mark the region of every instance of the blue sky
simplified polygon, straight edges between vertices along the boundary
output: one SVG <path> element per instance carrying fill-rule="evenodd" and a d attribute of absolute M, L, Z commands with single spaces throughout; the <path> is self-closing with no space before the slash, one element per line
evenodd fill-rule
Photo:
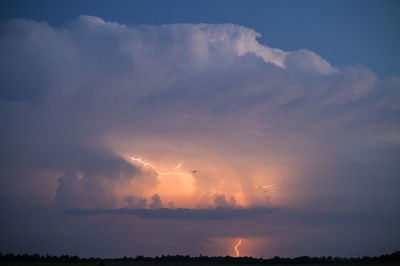
<path fill-rule="evenodd" d="M 242 25 L 253 29 L 262 34 L 260 41 L 272 47 L 276 47 L 286 50 L 309 49 L 321 55 L 334 65 L 341 66 L 357 64 L 363 64 L 383 78 L 400 75 L 400 32 L 400 19 L 398 15 L 400 8 L 399 1 L 356 0 L 322 1 L 240 1 L 236 0 L 228 1 L 223 0 L 217 1 L 184 1 L 180 0 L 164 1 L 119 1 L 115 3 L 111 1 L 63 1 L 59 2 L 49 1 L 2 1 L 0 11 L 1 22 L 14 17 L 46 21 L 52 25 L 59 25 L 75 18 L 82 14 L 98 16 L 106 20 L 115 21 L 126 25 L 145 24 L 157 25 L 175 23 L 232 23 Z"/>
<path fill-rule="evenodd" d="M 400 173 L 400 84 L 398 16 L 399 4 L 393 1 L 41 1 L 0 1 L 0 125 L 0 220 L 0 252 L 80 255 L 85 257 L 158 256 L 165 254 L 212 255 L 235 255 L 234 246 L 241 241 L 240 254 L 257 257 L 290 256 L 371 256 L 395 251 L 400 245 L 399 177 Z"/>

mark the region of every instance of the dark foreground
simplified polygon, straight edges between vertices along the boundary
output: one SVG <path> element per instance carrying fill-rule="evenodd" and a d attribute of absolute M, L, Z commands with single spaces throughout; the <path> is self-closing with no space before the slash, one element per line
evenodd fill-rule
<path fill-rule="evenodd" d="M 235 265 L 248 266 L 255 264 L 248 264 L 226 263 L 205 263 L 183 262 L 120 262 L 112 261 L 110 262 L 104 262 L 104 264 L 97 262 L 0 262 L 0 265 L 4 266 L 8 265 L 13 266 L 37 266 L 41 265 L 48 266 L 131 266 L 194 266 L 232 266 L 237 266 Z M 374 263 L 332 263 L 328 266 L 400 266 L 400 262 L 387 263 L 379 262 Z M 328 264 L 284 264 L 287 266 L 311 266 L 326 265 Z M 281 264 L 269 264 L 272 265 L 283 265 Z"/>
<path fill-rule="evenodd" d="M 223 265 L 228 266 L 241 265 L 245 266 L 256 265 L 263 265 L 312 266 L 320 265 L 335 266 L 376 266 L 380 265 L 389 266 L 400 266 L 400 250 L 389 254 L 385 254 L 380 256 L 368 257 L 345 258 L 335 257 L 312 257 L 304 256 L 292 258 L 286 258 L 276 257 L 268 259 L 248 257 L 238 257 L 238 258 L 227 256 L 214 257 L 202 256 L 194 257 L 177 255 L 173 256 L 149 257 L 138 256 L 134 258 L 125 257 L 121 258 L 106 259 L 96 258 L 81 258 L 77 256 L 70 256 L 66 255 L 60 256 L 41 256 L 37 254 L 30 255 L 26 254 L 23 255 L 5 254 L 0 253 L 0 266 L 7 265 L 20 266 L 24 266 L 28 265 L 33 266 L 37 265 L 74 266 L 155 266 L 161 265 L 164 266 L 186 266 L 190 265 L 199 266 L 208 266 Z"/>

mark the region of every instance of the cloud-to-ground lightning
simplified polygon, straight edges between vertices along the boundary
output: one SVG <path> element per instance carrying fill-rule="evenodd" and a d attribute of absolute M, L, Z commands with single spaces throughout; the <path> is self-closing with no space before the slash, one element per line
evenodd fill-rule
<path fill-rule="evenodd" d="M 240 256 L 240 252 L 239 252 L 238 248 L 241 244 L 242 243 L 242 239 L 239 239 L 238 243 L 234 246 L 235 254 L 236 252 L 235 257 L 239 257 Z"/>

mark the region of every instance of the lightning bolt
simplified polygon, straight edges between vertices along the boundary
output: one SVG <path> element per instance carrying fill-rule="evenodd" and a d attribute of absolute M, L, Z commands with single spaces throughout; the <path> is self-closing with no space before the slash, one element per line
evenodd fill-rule
<path fill-rule="evenodd" d="M 186 172 L 161 172 L 156 169 L 153 165 L 148 162 L 144 161 L 141 157 L 138 157 L 128 156 L 129 159 L 142 165 L 147 167 L 147 166 L 151 168 L 159 175 L 163 175 L 180 174 L 186 174 Z M 175 169 L 180 168 L 182 166 L 183 162 L 182 162 L 176 166 Z"/>
<path fill-rule="evenodd" d="M 183 161 L 181 162 L 176 166 L 175 165 L 175 169 L 176 169 L 180 168 L 183 164 L 184 162 Z"/>
<path fill-rule="evenodd" d="M 144 166 L 148 166 L 150 167 L 158 173 L 160 173 L 156 170 L 157 169 L 150 164 L 150 163 L 143 161 L 140 157 L 138 158 L 132 156 L 128 156 L 129 159 L 133 161 L 137 162 L 143 165 Z"/>
<path fill-rule="evenodd" d="M 260 187 L 264 190 L 267 190 L 275 185 L 276 184 L 269 184 L 271 185 L 266 185 Z"/>
<path fill-rule="evenodd" d="M 236 253 L 235 257 L 239 257 L 240 256 L 240 252 L 239 252 L 238 248 L 241 244 L 242 243 L 242 239 L 239 239 L 238 243 L 234 246 L 235 253 Z"/>

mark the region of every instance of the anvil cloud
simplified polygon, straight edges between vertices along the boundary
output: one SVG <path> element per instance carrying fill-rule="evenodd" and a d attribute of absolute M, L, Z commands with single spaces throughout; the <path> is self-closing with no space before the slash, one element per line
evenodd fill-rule
<path fill-rule="evenodd" d="M 70 253 L 87 256 L 122 256 L 172 254 L 230 254 L 229 247 L 220 247 L 239 237 L 255 244 L 246 251 L 244 241 L 242 254 L 255 256 L 282 255 L 328 255 L 333 246 L 337 255 L 377 254 L 390 251 L 399 245 L 399 231 L 394 228 L 400 220 L 398 205 L 400 198 L 396 190 L 399 185 L 400 131 L 399 122 L 400 100 L 400 77 L 382 80 L 362 65 L 338 67 L 309 50 L 286 51 L 260 43 L 256 31 L 239 25 L 187 24 L 127 26 L 92 16 L 81 16 L 58 27 L 39 21 L 15 19 L 0 26 L 0 118 L 3 126 L 0 132 L 0 174 L 2 251 L 19 252 Z M 152 167 L 130 160 L 129 156 L 138 156 L 150 162 Z M 132 215 L 118 215 L 122 210 L 128 210 Z M 261 186 L 276 184 L 266 191 Z M 73 215 L 73 210 L 81 210 L 81 215 Z M 295 249 L 298 240 L 304 247 Z M 170 221 L 168 215 L 181 218 Z M 160 171 L 175 173 L 162 176 Z M 373 244 L 363 240 L 374 238 Z M 109 244 L 118 240 L 119 246 Z M 40 238 L 40 245 L 33 244 Z M 238 220 L 231 217 L 244 216 Z"/>

